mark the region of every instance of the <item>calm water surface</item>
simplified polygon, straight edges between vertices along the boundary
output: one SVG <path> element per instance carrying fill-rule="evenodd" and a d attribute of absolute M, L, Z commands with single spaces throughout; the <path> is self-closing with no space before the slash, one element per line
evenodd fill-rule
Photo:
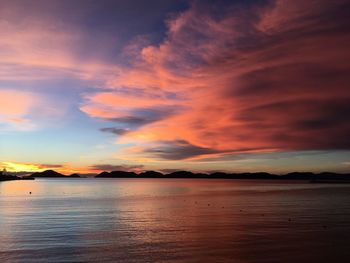
<path fill-rule="evenodd" d="M 118 179 L 38 179 L 34 181 L 0 182 L 0 262 L 240 262 L 350 262 L 350 185 L 324 184 L 310 184 L 306 182 L 251 181 L 245 180 Z"/>

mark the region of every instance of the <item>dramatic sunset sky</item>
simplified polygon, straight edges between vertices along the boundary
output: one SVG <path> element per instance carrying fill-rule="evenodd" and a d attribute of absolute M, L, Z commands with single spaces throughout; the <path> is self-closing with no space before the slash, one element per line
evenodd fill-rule
<path fill-rule="evenodd" d="M 0 167 L 12 171 L 36 171 L 50 168 L 65 173 L 79 172 L 94 173 L 104 170 L 139 170 L 152 169 L 162 171 L 181 169 L 197 171 L 263 171 L 283 173 L 290 171 L 327 171 L 350 172 L 350 2 L 345 0 L 266 0 L 196 1 L 150 0 L 146 1 L 98 0 L 0 0 Z"/>

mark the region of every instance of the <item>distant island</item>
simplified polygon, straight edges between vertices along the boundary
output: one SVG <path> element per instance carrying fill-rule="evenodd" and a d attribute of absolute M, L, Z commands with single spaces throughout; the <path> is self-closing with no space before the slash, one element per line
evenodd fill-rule
<path fill-rule="evenodd" d="M 294 172 L 281 175 L 264 172 L 228 173 L 223 172 L 205 173 L 195 173 L 188 171 L 177 171 L 165 174 L 155 171 L 146 171 L 139 173 L 128 171 L 113 171 L 109 172 L 105 171 L 93 176 L 95 178 L 144 178 L 181 179 L 244 179 L 267 180 L 307 180 L 314 183 L 350 183 L 350 174 L 346 174 L 327 172 L 318 173 L 306 172 Z M 19 180 L 32 180 L 36 178 L 80 178 L 84 177 L 76 173 L 69 175 L 62 174 L 53 170 L 46 170 L 42 172 L 36 172 L 28 176 L 21 177 L 0 172 L 0 181 Z"/>
<path fill-rule="evenodd" d="M 65 175 L 57 172 L 53 170 L 46 170 L 42 172 L 37 172 L 30 175 L 29 178 L 78 178 L 82 177 L 80 175 L 76 173 L 69 175 Z"/>

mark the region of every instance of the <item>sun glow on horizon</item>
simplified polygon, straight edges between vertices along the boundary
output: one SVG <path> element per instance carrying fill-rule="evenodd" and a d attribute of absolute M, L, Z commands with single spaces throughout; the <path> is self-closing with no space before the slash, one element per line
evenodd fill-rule
<path fill-rule="evenodd" d="M 29 163 L 11 162 L 7 161 L 5 162 L 1 162 L 0 165 L 1 168 L 4 169 L 9 172 L 26 172 L 30 173 L 37 172 L 42 172 L 46 170 L 54 170 L 63 174 L 81 173 L 90 173 L 91 171 L 92 170 L 87 167 L 73 167 L 69 164 L 39 164 Z"/>
<path fill-rule="evenodd" d="M 8 162 L 3 162 L 1 163 L 3 168 L 10 172 L 24 172 L 22 171 L 31 172 L 39 172 L 45 170 L 45 168 L 41 167 L 39 165 L 27 163 Z"/>

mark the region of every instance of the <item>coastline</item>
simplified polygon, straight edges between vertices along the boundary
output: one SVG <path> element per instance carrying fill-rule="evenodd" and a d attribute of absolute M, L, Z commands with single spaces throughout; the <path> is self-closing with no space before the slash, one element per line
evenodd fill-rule
<path fill-rule="evenodd" d="M 35 180 L 35 178 L 28 177 L 24 177 L 10 176 L 1 176 L 0 178 L 0 182 L 7 181 L 23 180 Z"/>

